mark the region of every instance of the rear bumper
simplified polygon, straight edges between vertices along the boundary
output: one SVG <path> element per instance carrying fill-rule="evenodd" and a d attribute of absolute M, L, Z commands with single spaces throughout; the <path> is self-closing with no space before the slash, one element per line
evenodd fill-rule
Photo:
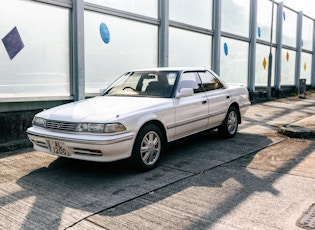
<path fill-rule="evenodd" d="M 240 115 L 240 119 L 239 123 L 242 123 L 242 119 L 245 114 L 249 108 L 251 104 L 251 102 L 249 101 L 246 103 L 245 103 L 239 107 Z"/>

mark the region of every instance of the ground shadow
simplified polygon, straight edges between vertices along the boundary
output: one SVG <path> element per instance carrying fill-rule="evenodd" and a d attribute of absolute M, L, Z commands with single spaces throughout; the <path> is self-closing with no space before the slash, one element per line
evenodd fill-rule
<path fill-rule="evenodd" d="M 116 220 L 115 225 L 122 227 L 131 220 L 122 221 L 130 214 L 135 218 L 146 220 L 148 215 L 150 215 L 149 211 L 140 211 L 145 207 L 149 207 L 156 203 L 168 211 L 158 210 L 155 209 L 151 219 L 160 217 L 165 219 L 165 214 L 158 214 L 158 212 L 170 213 L 168 218 L 172 219 L 171 209 L 176 213 L 173 217 L 178 218 L 178 211 L 184 210 L 185 214 L 179 218 L 181 222 L 176 222 L 176 220 L 168 221 L 157 227 L 170 229 L 171 228 L 177 229 L 186 226 L 186 229 L 208 229 L 220 222 L 221 219 L 228 214 L 254 194 L 266 192 L 274 196 L 278 195 L 279 191 L 273 187 L 273 184 L 297 165 L 315 149 L 315 142 L 301 151 L 295 157 L 283 164 L 275 171 L 267 171 L 259 175 L 249 168 L 245 168 L 252 162 L 258 151 L 253 152 L 237 159 L 222 164 L 216 167 L 192 175 L 171 185 L 164 187 L 142 196 L 127 203 L 120 204 L 104 211 L 93 217 L 89 218 L 90 221 L 105 228 L 110 226 Z M 193 206 L 204 205 L 201 200 L 207 198 L 199 197 L 205 194 L 199 194 L 194 199 L 176 202 L 176 194 L 180 193 L 194 187 L 203 187 L 210 188 L 223 187 L 223 184 L 232 179 L 235 183 L 235 191 L 226 191 L 227 198 L 215 203 L 216 199 L 208 200 L 207 207 L 209 211 L 200 216 L 199 213 L 193 212 L 199 208 Z M 194 150 L 200 144 L 202 144 L 205 137 L 200 136 L 192 138 L 197 138 L 197 143 L 193 144 L 187 141 L 180 142 L 179 152 L 174 154 L 179 158 L 182 150 L 192 147 Z M 207 194 L 206 197 L 218 196 L 217 200 L 223 197 L 223 194 Z M 260 139 L 259 135 L 255 137 L 256 141 Z M 154 221 L 152 221 L 153 226 L 148 227 L 154 229 Z M 178 198 L 183 199 L 179 194 Z M 158 221 L 159 224 L 164 221 Z M 183 224 L 187 221 L 187 225 Z M 116 219 L 112 218 L 119 217 Z"/>
<path fill-rule="evenodd" d="M 80 224 L 80 220 L 91 218 L 95 213 L 99 216 L 120 216 L 143 208 L 148 204 L 162 201 L 192 186 L 205 187 L 213 187 L 218 186 L 228 179 L 233 178 L 243 184 L 248 180 L 253 181 L 258 180 L 261 186 L 247 188 L 226 200 L 215 209 L 215 215 L 209 212 L 206 216 L 212 216 L 211 224 L 217 222 L 225 213 L 220 210 L 230 210 L 256 191 L 267 191 L 273 194 L 278 192 L 272 188 L 272 181 L 277 178 L 261 179 L 247 171 L 237 174 L 227 168 L 225 174 L 212 174 L 215 170 L 249 154 L 254 154 L 259 150 L 271 144 L 272 140 L 262 136 L 247 134 L 239 134 L 233 139 L 221 139 L 215 131 L 192 136 L 171 144 L 168 152 L 163 158 L 159 167 L 153 171 L 142 173 L 136 171 L 128 165 L 129 160 L 111 163 L 97 163 L 59 158 L 46 167 L 38 169 L 19 179 L 17 183 L 22 189 L 15 193 L 0 198 L 0 202 L 2 206 L 22 200 L 28 197 L 34 197 L 34 201 L 21 223 L 22 229 L 58 229 Z M 192 226 L 212 226 L 206 221 L 195 221 Z M 137 203 L 137 199 L 145 199 L 149 202 Z"/>

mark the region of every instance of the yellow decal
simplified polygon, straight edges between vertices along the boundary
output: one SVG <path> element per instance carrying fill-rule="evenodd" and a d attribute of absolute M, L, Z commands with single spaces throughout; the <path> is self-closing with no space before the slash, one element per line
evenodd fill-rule
<path fill-rule="evenodd" d="M 264 56 L 263 63 L 262 63 L 265 70 L 266 68 L 267 62 L 265 57 Z"/>

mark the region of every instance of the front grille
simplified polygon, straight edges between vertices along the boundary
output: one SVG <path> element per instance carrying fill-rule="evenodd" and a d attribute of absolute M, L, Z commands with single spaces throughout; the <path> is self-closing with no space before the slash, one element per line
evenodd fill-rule
<path fill-rule="evenodd" d="M 47 120 L 46 124 L 46 128 L 51 129 L 57 130 L 68 131 L 74 132 L 76 130 L 77 124 L 78 123 L 67 122 L 55 121 L 51 120 Z"/>

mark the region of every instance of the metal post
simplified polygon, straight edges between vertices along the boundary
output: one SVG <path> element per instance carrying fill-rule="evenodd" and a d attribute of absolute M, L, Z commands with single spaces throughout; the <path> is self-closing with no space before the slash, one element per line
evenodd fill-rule
<path fill-rule="evenodd" d="M 276 94 L 279 94 L 281 89 L 280 80 L 281 82 L 281 67 L 282 63 L 281 62 L 282 44 L 282 40 L 283 22 L 283 2 L 280 2 L 278 6 L 277 15 L 277 41 L 276 58 L 275 63 L 276 61 L 275 72 L 275 84 Z"/>
<path fill-rule="evenodd" d="M 295 74 L 295 85 L 296 89 L 299 89 L 299 83 L 301 68 L 301 61 L 302 43 L 302 35 L 303 17 L 303 12 L 299 12 L 298 14 L 297 27 L 296 44 L 297 49 L 296 56 Z"/>
<path fill-rule="evenodd" d="M 315 88 L 315 41 L 314 43 L 315 39 L 315 20 L 313 23 L 313 48 L 312 46 L 313 50 L 312 48 L 313 53 L 312 58 L 312 63 L 311 78 L 311 87 L 314 88 Z"/>
<path fill-rule="evenodd" d="M 73 3 L 72 15 L 73 17 L 73 32 L 72 36 L 73 50 L 73 59 L 72 57 L 73 63 L 73 92 L 75 101 L 81 100 L 85 98 L 85 81 L 84 48 L 84 0 L 74 0 Z"/>
<path fill-rule="evenodd" d="M 272 45 L 273 33 L 273 29 L 274 13 L 274 1 L 272 1 L 272 12 L 271 27 L 270 44 L 270 50 L 268 62 L 268 72 L 267 89 L 267 97 L 270 98 L 271 98 L 271 86 L 272 70 Z"/>
<path fill-rule="evenodd" d="M 249 55 L 249 72 L 248 83 L 250 93 L 255 91 L 255 77 L 256 71 L 255 73 L 256 61 L 256 51 L 257 31 L 257 0 L 251 0 L 251 4 L 250 17 L 251 18 L 250 22 L 250 36 Z"/>
<path fill-rule="evenodd" d="M 213 39 L 213 50 L 212 67 L 215 73 L 216 72 L 219 76 L 220 74 L 220 59 L 221 39 L 221 0 L 214 0 L 213 15 L 213 28 L 214 32 Z"/>
<path fill-rule="evenodd" d="M 168 61 L 169 55 L 169 0 L 160 0 L 159 3 L 159 16 L 160 20 L 159 33 L 159 67 L 167 67 L 169 64 L 169 59 Z"/>

